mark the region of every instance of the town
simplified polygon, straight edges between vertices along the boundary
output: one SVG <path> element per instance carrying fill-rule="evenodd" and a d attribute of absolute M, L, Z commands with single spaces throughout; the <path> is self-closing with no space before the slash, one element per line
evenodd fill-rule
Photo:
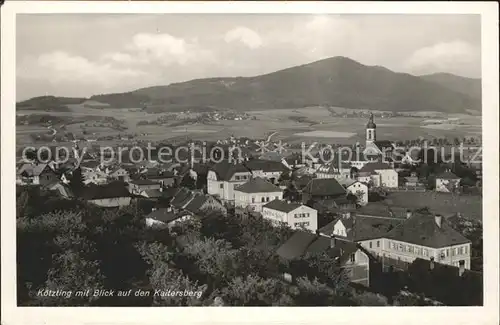
<path fill-rule="evenodd" d="M 87 143 L 77 141 L 63 161 L 43 158 L 36 149 L 19 158 L 16 173 L 18 248 L 18 304 L 23 305 L 180 305 L 185 305 L 384 306 L 483 305 L 482 216 L 482 155 L 472 151 L 471 141 L 464 147 L 470 151 L 458 158 L 458 151 L 440 150 L 446 144 L 434 142 L 434 149 L 428 149 L 421 140 L 402 139 L 396 142 L 377 138 L 377 119 L 372 114 L 366 117 L 365 141 L 351 147 L 362 155 L 336 155 L 339 144 L 332 143 L 307 153 L 271 140 L 231 137 L 226 140 L 202 144 L 219 151 L 217 159 L 206 159 L 197 152 L 182 151 L 183 157 L 162 163 L 158 156 L 141 160 L 103 157 L 98 145 L 83 148 Z M 200 296 L 98 297 L 46 297 L 33 295 L 38 290 L 79 290 L 90 285 L 92 290 L 185 290 L 204 293 Z M 460 140 L 446 139 L 447 143 L 459 145 Z M 238 147 L 239 157 L 230 155 Z M 192 145 L 193 140 L 175 146 Z"/>

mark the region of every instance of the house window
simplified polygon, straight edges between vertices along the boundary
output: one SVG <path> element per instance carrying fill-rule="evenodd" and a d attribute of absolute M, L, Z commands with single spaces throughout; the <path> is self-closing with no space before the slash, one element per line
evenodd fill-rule
<path fill-rule="evenodd" d="M 252 197 L 251 200 L 252 203 L 255 203 L 255 197 Z"/>
<path fill-rule="evenodd" d="M 350 261 L 354 263 L 355 261 L 355 254 L 354 253 L 350 255 Z"/>
<path fill-rule="evenodd" d="M 378 239 L 376 246 L 377 244 L 377 248 L 381 247 L 380 246 L 380 242 Z"/>
<path fill-rule="evenodd" d="M 454 256 L 458 253 L 457 252 L 456 248 L 453 248 L 452 251 L 452 256 Z"/>
<path fill-rule="evenodd" d="M 309 222 L 296 222 L 298 223 L 294 223 L 294 227 L 304 227 L 309 226 Z"/>
<path fill-rule="evenodd" d="M 463 247 L 460 247 L 459 250 L 459 255 L 463 255 Z"/>
<path fill-rule="evenodd" d="M 240 176 L 235 176 L 235 180 L 240 180 Z"/>
<path fill-rule="evenodd" d="M 468 246 L 465 246 L 464 249 L 464 254 L 468 254 Z"/>
<path fill-rule="evenodd" d="M 450 250 L 448 249 L 446 249 L 446 257 L 449 257 Z"/>
<path fill-rule="evenodd" d="M 222 182 L 219 186 L 220 189 L 223 189 L 223 185 Z"/>
<path fill-rule="evenodd" d="M 270 198 L 268 197 L 266 197 L 266 202 L 269 202 L 270 200 Z"/>
<path fill-rule="evenodd" d="M 423 251 L 423 256 L 428 256 L 428 251 L 429 250 L 425 249 Z"/>
<path fill-rule="evenodd" d="M 265 198 L 263 196 L 261 199 L 261 202 L 265 202 Z"/>
<path fill-rule="evenodd" d="M 399 251 L 403 251 L 403 244 L 399 244 L 399 248 L 398 246 Z"/>
<path fill-rule="evenodd" d="M 369 247 L 371 250 L 372 246 L 372 242 L 369 242 Z"/>
<path fill-rule="evenodd" d="M 278 200 L 280 198 L 277 196 L 275 196 L 275 199 Z"/>

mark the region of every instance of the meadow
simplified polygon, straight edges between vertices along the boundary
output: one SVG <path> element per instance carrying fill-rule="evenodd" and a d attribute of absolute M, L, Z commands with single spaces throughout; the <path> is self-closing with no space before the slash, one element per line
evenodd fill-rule
<path fill-rule="evenodd" d="M 254 138 L 264 138 L 272 132 L 277 132 L 273 139 L 282 140 L 288 143 L 314 142 L 352 144 L 358 141 L 363 142 L 365 138 L 365 132 L 366 118 L 332 116 L 332 109 L 317 107 L 298 109 L 274 109 L 262 111 L 251 111 L 247 112 L 255 119 L 245 120 L 226 120 L 173 126 L 165 125 L 136 125 L 140 121 L 155 121 L 158 117 L 172 113 L 149 114 L 139 109 L 98 109 L 77 107 L 70 112 L 43 112 L 31 110 L 18 111 L 18 115 L 33 114 L 49 114 L 55 116 L 67 116 L 77 118 L 83 118 L 92 116 L 92 123 L 78 123 L 67 125 L 67 131 L 80 135 L 85 128 L 90 138 L 101 136 L 111 136 L 133 134 L 135 140 L 154 141 L 183 138 L 198 140 L 213 141 L 227 138 L 232 135 L 236 136 Z M 460 138 L 467 136 L 476 136 L 481 133 L 481 116 L 457 115 L 461 122 L 460 124 L 426 126 L 422 123 L 430 117 L 402 117 L 376 118 L 377 130 L 377 138 L 390 140 L 394 141 L 422 137 L 430 139 L 435 137 Z M 29 133 L 41 132 L 41 125 L 24 125 L 17 127 L 17 141 L 20 145 L 30 143 Z M 127 130 L 121 131 L 106 127 L 93 126 L 98 116 L 111 117 L 122 121 Z"/>

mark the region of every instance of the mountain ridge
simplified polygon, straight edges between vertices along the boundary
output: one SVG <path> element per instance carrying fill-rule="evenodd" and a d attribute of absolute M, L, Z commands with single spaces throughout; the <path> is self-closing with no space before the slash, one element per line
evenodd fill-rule
<path fill-rule="evenodd" d="M 287 68 L 273 72 L 251 77 L 224 77 L 202 78 L 160 86 L 146 87 L 123 93 L 92 95 L 89 99 L 108 104 L 112 107 L 121 108 L 133 108 L 144 107 L 158 111 L 170 111 L 196 109 L 201 110 L 207 107 L 240 111 L 294 108 L 317 106 L 341 107 L 353 109 L 367 109 L 404 112 L 421 111 L 434 111 L 448 113 L 466 113 L 469 109 L 481 110 L 481 98 L 478 92 L 477 80 L 444 73 L 421 76 L 417 76 L 406 73 L 396 72 L 380 66 L 368 66 L 346 57 L 332 57 L 310 63 Z"/>

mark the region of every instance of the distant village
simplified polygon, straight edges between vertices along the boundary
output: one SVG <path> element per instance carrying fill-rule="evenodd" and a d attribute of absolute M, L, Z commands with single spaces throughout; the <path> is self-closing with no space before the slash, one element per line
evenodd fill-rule
<path fill-rule="evenodd" d="M 482 295 L 475 292 L 482 289 L 482 252 L 477 250 L 476 239 L 466 235 L 482 227 L 480 215 L 469 215 L 468 211 L 448 210 L 442 198 L 447 197 L 450 203 L 457 198 L 480 196 L 482 191 L 481 178 L 482 164 L 477 162 L 449 163 L 438 161 L 421 161 L 422 152 L 395 152 L 396 144 L 376 137 L 377 127 L 372 114 L 366 126 L 366 141 L 361 145 L 364 155 L 354 160 L 350 157 L 338 157 L 325 164 L 322 160 L 323 153 L 317 152 L 311 157 L 303 157 L 298 153 L 284 154 L 276 151 L 258 152 L 260 140 L 231 138 L 214 144 L 222 147 L 235 145 L 243 149 L 244 155 L 237 161 L 206 162 L 197 154 L 186 153 L 185 162 L 162 163 L 157 160 L 103 164 L 98 151 L 89 148 L 80 164 L 74 156 L 63 164 L 53 161 L 43 163 L 33 159 L 22 159 L 17 162 L 16 181 L 18 189 L 37 187 L 67 200 L 79 199 L 103 209 L 122 208 L 141 201 L 149 203 L 143 222 L 149 227 L 171 229 L 190 220 L 202 219 L 210 214 L 217 213 L 228 218 L 263 218 L 278 226 L 288 226 L 293 232 L 278 247 L 274 254 L 285 260 L 293 260 L 314 252 L 326 253 L 337 261 L 340 268 L 345 269 L 352 284 L 375 292 L 389 272 L 408 272 L 426 274 L 419 277 L 421 287 L 445 286 L 454 292 L 463 292 L 461 304 L 482 304 Z M 449 304 L 448 298 L 431 293 L 432 289 L 424 297 L 436 305 Z M 398 196 L 421 201 L 421 206 L 392 202 Z M 293 282 L 295 275 L 292 270 L 283 270 L 283 280 Z M 215 120 L 232 117 L 209 113 L 203 118 Z M 411 288 L 400 288 L 403 295 L 415 294 Z M 234 115 L 234 119 L 247 117 Z"/>

